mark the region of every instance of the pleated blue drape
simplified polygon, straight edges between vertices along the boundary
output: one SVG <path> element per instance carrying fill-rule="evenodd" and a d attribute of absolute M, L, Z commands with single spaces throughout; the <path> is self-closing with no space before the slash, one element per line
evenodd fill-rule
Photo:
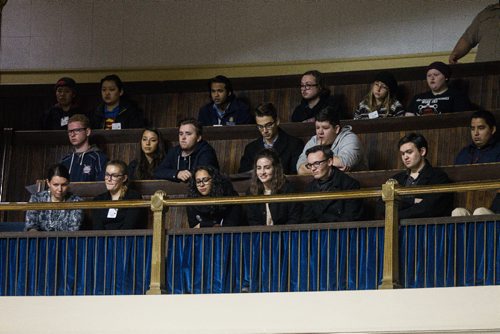
<path fill-rule="evenodd" d="M 73 295 L 108 295 L 131 294 L 144 294 L 149 287 L 152 237 L 147 236 L 80 237 L 53 237 L 49 236 L 42 238 L 28 238 L 24 237 L 14 238 L 0 238 L 0 296 L 38 296 Z"/>
<path fill-rule="evenodd" d="M 166 276 L 166 289 L 168 293 L 179 294 L 306 291 L 349 290 L 376 289 L 382 279 L 384 235 L 384 227 L 335 228 L 329 227 L 315 229 L 226 233 L 223 229 L 208 230 L 203 234 L 179 234 L 167 236 Z M 144 294 L 149 287 L 152 239 L 151 235 L 123 236 L 87 236 L 53 237 L 48 232 L 47 237 L 35 238 L 21 234 L 17 237 L 0 237 L 0 296 Z M 400 226 L 400 283 L 404 288 L 500 285 L 500 221 L 415 225 Z"/>

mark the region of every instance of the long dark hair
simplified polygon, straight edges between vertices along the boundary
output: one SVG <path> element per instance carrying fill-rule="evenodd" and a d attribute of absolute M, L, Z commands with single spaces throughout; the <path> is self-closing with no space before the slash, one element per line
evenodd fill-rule
<path fill-rule="evenodd" d="M 196 186 L 196 173 L 201 170 L 205 170 L 209 174 L 212 179 L 212 186 L 210 192 L 208 196 L 213 197 L 220 197 L 226 195 L 227 189 L 226 184 L 231 181 L 221 175 L 219 171 L 211 166 L 198 166 L 191 175 L 194 175 L 190 178 L 189 187 L 189 191 L 188 193 L 189 197 L 200 197 L 202 196 L 199 192 Z"/>
<path fill-rule="evenodd" d="M 141 133 L 139 140 L 139 148 L 137 156 L 137 166 L 134 173 L 133 178 L 139 180 L 150 179 L 154 179 L 153 175 L 154 171 L 162 161 L 165 156 L 165 146 L 164 141 L 158 129 L 154 128 L 145 128 Z M 153 158 L 150 164 L 148 160 L 142 149 L 142 145 L 141 145 L 143 134 L 147 131 L 155 133 L 158 138 L 158 145 L 156 151 L 153 152 Z"/>
<path fill-rule="evenodd" d="M 262 158 L 266 158 L 271 161 L 273 167 L 273 171 L 271 183 L 271 195 L 279 192 L 285 183 L 286 179 L 284 174 L 282 165 L 279 157 L 277 153 L 272 149 L 264 149 L 258 153 L 255 158 L 254 161 L 252 177 L 250 187 L 250 193 L 253 195 L 264 194 L 264 186 L 257 176 L 256 167 L 257 161 Z"/>

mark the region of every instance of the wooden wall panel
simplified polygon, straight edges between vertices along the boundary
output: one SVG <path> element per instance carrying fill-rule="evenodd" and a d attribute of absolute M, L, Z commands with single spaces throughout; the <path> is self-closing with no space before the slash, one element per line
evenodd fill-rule
<path fill-rule="evenodd" d="M 178 121 L 186 117 L 197 117 L 199 108 L 210 100 L 206 87 L 206 80 L 189 80 L 185 81 L 129 82 L 125 84 L 126 92 L 144 112 L 146 118 L 152 126 L 160 128 L 176 126 Z M 53 85 L 0 85 L 0 127 L 12 127 L 19 130 L 28 130 L 39 129 L 41 114 L 55 102 Z M 299 89 L 300 75 L 252 78 L 233 78 L 233 85 L 237 95 L 249 101 L 252 109 L 262 102 L 273 102 L 277 107 L 282 121 L 288 121 L 294 108 L 300 103 L 301 98 Z M 500 96 L 499 92 L 500 62 L 473 64 L 461 64 L 453 67 L 452 83 L 466 89 L 472 102 L 490 110 L 500 110 Z M 352 117 L 353 111 L 369 90 L 370 85 L 377 72 L 372 70 L 335 73 L 325 73 L 325 80 L 333 94 L 342 95 L 345 105 L 346 119 Z M 425 67 L 411 67 L 391 70 L 399 81 L 401 93 L 400 99 L 404 106 L 408 104 L 412 96 L 428 89 L 425 80 Z M 79 85 L 79 101 L 84 110 L 93 111 L 100 100 L 98 83 Z"/>

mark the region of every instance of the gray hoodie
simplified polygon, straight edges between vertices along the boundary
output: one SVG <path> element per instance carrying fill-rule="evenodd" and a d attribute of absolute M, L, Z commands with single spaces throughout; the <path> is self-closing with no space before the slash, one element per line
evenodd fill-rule
<path fill-rule="evenodd" d="M 338 134 L 331 147 L 334 156 L 338 157 L 346 167 L 351 171 L 368 170 L 368 165 L 367 160 L 362 148 L 361 142 L 358 136 L 352 132 L 352 126 L 347 125 L 342 127 L 340 133 Z M 299 166 L 307 162 L 307 157 L 305 153 L 308 149 L 317 145 L 317 136 L 315 135 L 307 142 L 297 162 L 297 170 Z"/>

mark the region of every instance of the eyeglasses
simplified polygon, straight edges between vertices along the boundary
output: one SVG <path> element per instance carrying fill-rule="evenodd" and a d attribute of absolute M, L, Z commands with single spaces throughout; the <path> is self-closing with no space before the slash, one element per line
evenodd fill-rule
<path fill-rule="evenodd" d="M 199 186 L 204 185 L 209 183 L 212 179 L 211 177 L 205 177 L 201 179 L 197 179 L 195 180 L 196 186 Z"/>
<path fill-rule="evenodd" d="M 319 85 L 317 84 L 306 84 L 302 85 L 301 83 L 300 88 L 302 90 L 309 90 L 313 87 L 317 87 Z"/>
<path fill-rule="evenodd" d="M 275 122 L 271 122 L 269 123 L 268 123 L 264 125 L 257 125 L 257 129 L 260 131 L 263 131 L 265 128 L 265 130 L 269 130 L 273 128 L 275 124 Z"/>
<path fill-rule="evenodd" d="M 122 174 L 113 174 L 105 173 L 104 177 L 106 178 L 104 179 L 108 179 L 115 180 L 120 179 L 118 178 L 125 176 Z"/>
<path fill-rule="evenodd" d="M 317 168 L 319 168 L 321 164 L 329 160 L 327 159 L 323 159 L 325 160 L 318 161 L 311 163 L 304 164 L 307 169 L 311 169 L 312 167 Z"/>
<path fill-rule="evenodd" d="M 85 128 L 74 128 L 76 129 L 72 129 L 67 131 L 69 135 L 78 134 L 87 129 Z"/>

